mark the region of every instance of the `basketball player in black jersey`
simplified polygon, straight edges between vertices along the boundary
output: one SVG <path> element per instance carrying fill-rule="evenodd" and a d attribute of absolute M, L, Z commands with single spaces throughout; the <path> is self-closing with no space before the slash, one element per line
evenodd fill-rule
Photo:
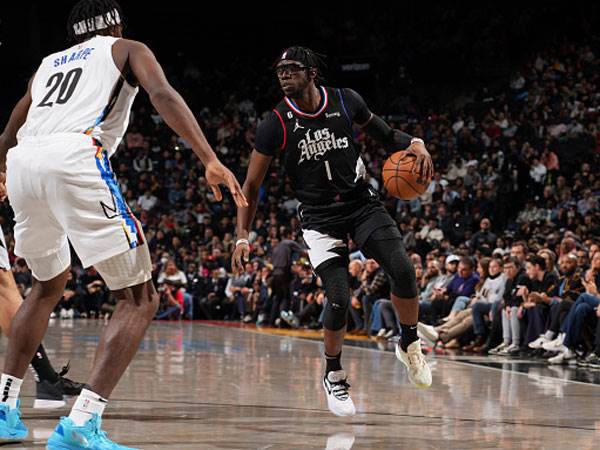
<path fill-rule="evenodd" d="M 407 366 L 411 382 L 420 387 L 430 387 L 432 374 L 424 359 L 416 332 L 418 313 L 417 287 L 414 268 L 403 247 L 402 239 L 395 222 L 383 206 L 376 193 L 364 179 L 366 169 L 353 140 L 353 126 L 360 127 L 390 152 L 405 149 L 416 155 L 416 169 L 424 179 L 430 179 L 433 171 L 431 159 L 422 140 L 393 129 L 370 111 L 361 96 L 351 89 L 323 87 L 319 83 L 319 70 L 322 65 L 321 57 L 308 48 L 292 47 L 284 51 L 275 64 L 275 71 L 285 97 L 267 118 L 259 124 L 243 190 L 249 202 L 248 208 L 238 208 L 236 248 L 232 257 L 234 270 L 243 270 L 243 261 L 249 258 L 249 244 L 247 239 L 257 206 L 258 191 L 273 158 L 279 156 L 300 202 L 299 214 L 312 266 L 324 283 L 327 299 L 324 316 L 324 335 L 326 371 L 323 381 L 329 408 L 335 415 L 348 416 L 355 414 L 355 407 L 349 395 L 347 377 L 341 366 L 341 351 L 346 329 L 347 311 L 350 298 L 348 279 L 348 257 L 347 240 L 350 235 L 365 255 L 376 260 L 391 279 L 393 303 L 400 319 L 403 338 L 396 349 L 396 356 Z"/>

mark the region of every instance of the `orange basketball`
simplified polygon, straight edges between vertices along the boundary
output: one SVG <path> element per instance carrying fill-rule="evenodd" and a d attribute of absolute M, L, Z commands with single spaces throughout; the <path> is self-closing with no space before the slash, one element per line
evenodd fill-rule
<path fill-rule="evenodd" d="M 429 180 L 425 180 L 419 177 L 417 173 L 412 173 L 413 165 L 416 160 L 416 156 L 403 150 L 391 155 L 386 161 L 383 167 L 382 175 L 384 186 L 391 196 L 404 200 L 411 200 L 423 194 L 426 190 L 429 184 Z"/>

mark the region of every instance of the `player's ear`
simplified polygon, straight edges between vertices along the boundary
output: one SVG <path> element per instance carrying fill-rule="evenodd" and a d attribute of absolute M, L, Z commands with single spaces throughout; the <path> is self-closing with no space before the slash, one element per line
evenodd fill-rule
<path fill-rule="evenodd" d="M 317 76 L 317 70 L 318 69 L 313 68 L 309 69 L 309 78 L 312 80 L 316 80 Z"/>

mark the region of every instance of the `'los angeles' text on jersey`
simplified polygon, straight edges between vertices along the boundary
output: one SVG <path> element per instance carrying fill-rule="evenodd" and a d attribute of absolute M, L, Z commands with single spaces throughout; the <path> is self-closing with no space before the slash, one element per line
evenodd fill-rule
<path fill-rule="evenodd" d="M 298 148 L 300 151 L 300 158 L 298 163 L 300 164 L 304 161 L 313 159 L 318 160 L 328 152 L 333 149 L 345 149 L 349 148 L 349 141 L 348 137 L 337 138 L 334 132 L 332 132 L 327 128 L 315 130 L 309 129 L 306 131 L 305 138 L 300 140 L 298 144 Z"/>

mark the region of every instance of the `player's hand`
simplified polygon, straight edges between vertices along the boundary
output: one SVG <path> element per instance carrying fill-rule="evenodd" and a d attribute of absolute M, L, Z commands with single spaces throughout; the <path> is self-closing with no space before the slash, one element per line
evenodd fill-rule
<path fill-rule="evenodd" d="M 206 173 L 205 175 L 208 183 L 214 194 L 217 201 L 222 201 L 222 194 L 219 187 L 219 184 L 225 184 L 232 194 L 237 207 L 247 207 L 248 203 L 238 182 L 232 172 L 227 169 L 221 162 L 216 159 L 206 165 Z"/>
<path fill-rule="evenodd" d="M 433 163 L 431 157 L 424 144 L 420 142 L 413 142 L 406 150 L 406 151 L 415 155 L 416 159 L 415 163 L 413 164 L 413 168 L 412 172 L 418 174 L 423 180 L 430 181 L 433 177 L 434 172 Z"/>
<path fill-rule="evenodd" d="M 250 252 L 250 245 L 244 242 L 240 242 L 236 247 L 232 255 L 232 271 L 237 274 L 241 273 L 244 269 L 245 262 L 249 262 Z"/>

